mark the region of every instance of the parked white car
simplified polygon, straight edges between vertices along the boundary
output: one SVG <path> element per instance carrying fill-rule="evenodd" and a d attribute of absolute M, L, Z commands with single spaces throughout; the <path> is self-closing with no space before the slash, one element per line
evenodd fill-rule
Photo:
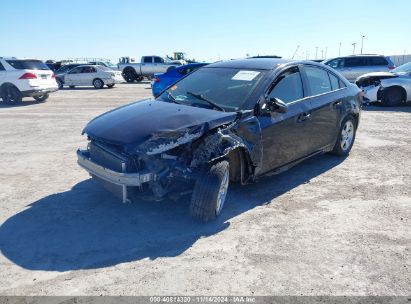
<path fill-rule="evenodd" d="M 6 104 L 16 104 L 21 102 L 23 97 L 32 97 L 37 101 L 44 101 L 48 98 L 50 93 L 59 90 L 55 78 L 54 73 L 50 70 L 46 64 L 39 60 L 33 59 L 20 59 L 13 57 L 0 57 L 0 97 Z"/>
<path fill-rule="evenodd" d="M 57 78 L 57 82 L 60 89 L 61 89 L 65 86 L 70 86 L 68 87 L 73 88 L 76 86 L 93 86 L 97 89 L 101 89 L 105 85 L 110 88 L 114 87 L 115 83 L 120 83 L 124 81 L 120 71 L 115 71 L 109 68 L 103 66 L 97 65 L 82 65 L 72 69 L 66 74 L 61 77 Z"/>

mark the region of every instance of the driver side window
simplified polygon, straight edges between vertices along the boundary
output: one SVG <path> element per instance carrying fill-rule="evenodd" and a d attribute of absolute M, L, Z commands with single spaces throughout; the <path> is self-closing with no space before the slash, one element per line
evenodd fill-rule
<path fill-rule="evenodd" d="M 300 99 L 304 98 L 303 86 L 300 73 L 297 67 L 294 67 L 284 72 L 276 79 L 274 88 L 272 90 L 269 94 L 268 98 L 277 98 L 281 100 L 287 104 Z"/>

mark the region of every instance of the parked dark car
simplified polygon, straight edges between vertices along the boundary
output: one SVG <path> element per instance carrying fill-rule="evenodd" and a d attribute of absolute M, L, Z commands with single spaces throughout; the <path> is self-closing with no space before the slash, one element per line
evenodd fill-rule
<path fill-rule="evenodd" d="M 190 211 L 193 218 L 206 222 L 219 215 L 225 202 L 229 182 L 248 183 L 267 173 L 279 173 L 311 156 L 326 152 L 341 156 L 348 156 L 353 144 L 360 117 L 361 93 L 360 89 L 323 64 L 305 61 L 298 62 L 264 58 L 227 61 L 205 66 L 177 82 L 154 100 L 144 100 L 115 109 L 92 120 L 84 129 L 89 141 L 87 149 L 78 151 L 78 163 L 105 186 L 122 197 L 124 203 L 142 196 L 159 200 L 174 192 L 185 193 L 184 189 L 192 192 Z"/>

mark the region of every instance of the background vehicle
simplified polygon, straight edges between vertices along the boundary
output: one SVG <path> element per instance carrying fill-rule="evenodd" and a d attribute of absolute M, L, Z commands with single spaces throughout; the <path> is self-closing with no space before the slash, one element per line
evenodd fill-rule
<path fill-rule="evenodd" d="M 122 74 L 125 80 L 130 83 L 136 81 L 142 81 L 146 77 L 152 78 L 157 73 L 164 73 L 171 67 L 175 67 L 182 64 L 173 63 L 169 60 L 163 58 L 159 56 L 143 56 L 140 63 L 135 62 L 134 58 L 128 57 L 121 57 L 119 60 L 118 67 Z"/>
<path fill-rule="evenodd" d="M 44 101 L 49 97 L 49 93 L 57 91 L 58 87 L 53 73 L 46 64 L 39 60 L 33 59 L 20 59 L 13 57 L 8 57 L 6 58 L 0 57 L 0 96 L 5 103 L 12 104 L 20 103 L 23 97 L 32 97 L 38 101 Z"/>
<path fill-rule="evenodd" d="M 152 90 L 153 96 L 157 96 L 165 89 L 169 86 L 174 83 L 181 78 L 193 72 L 199 68 L 203 66 L 207 65 L 207 63 L 194 63 L 178 67 L 174 69 L 169 69 L 166 73 L 160 74 L 155 74 L 152 83 Z"/>
<path fill-rule="evenodd" d="M 81 65 L 83 64 L 74 63 L 70 63 L 68 64 L 62 65 L 61 67 L 54 72 L 55 73 L 56 81 L 59 87 L 59 89 L 61 89 L 63 88 L 64 80 L 64 75 L 65 75 L 72 69 Z"/>
<path fill-rule="evenodd" d="M 329 66 L 341 73 L 341 74 L 351 82 L 354 82 L 358 77 L 367 73 L 376 72 L 381 72 L 393 70 L 395 66 L 389 57 L 386 57 L 382 55 L 352 55 L 354 56 L 341 57 L 330 59 L 323 61 L 324 64 Z"/>
<path fill-rule="evenodd" d="M 279 173 L 309 157 L 320 153 L 329 152 L 342 156 L 348 155 L 354 142 L 360 116 L 361 90 L 329 67 L 318 63 L 275 59 L 244 59 L 211 64 L 202 68 L 182 79 L 161 94 L 155 101 L 146 100 L 127 105 L 99 116 L 90 122 L 83 131 L 90 141 L 86 150 L 78 150 L 78 163 L 94 177 L 126 201 L 136 199 L 140 193 L 150 193 L 152 198 L 157 200 L 174 191 L 181 193 L 181 188 L 193 189 L 190 211 L 193 218 L 206 222 L 219 215 L 223 207 L 230 181 L 245 184 L 269 172 Z"/>
<path fill-rule="evenodd" d="M 115 71 L 106 67 L 98 65 L 81 65 L 72 69 L 68 73 L 64 74 L 62 78 L 58 78 L 59 87 L 68 86 L 73 89 L 76 86 L 93 86 L 97 89 L 101 89 L 105 85 L 110 88 L 114 87 L 115 83 L 121 83 L 123 79 L 119 71 Z"/>
<path fill-rule="evenodd" d="M 390 72 L 383 72 L 369 73 L 359 77 L 356 81 L 356 83 L 363 91 L 365 95 L 365 101 L 370 102 L 379 101 L 388 106 L 398 106 L 407 102 L 407 101 L 411 101 L 411 62 L 400 66 Z"/>

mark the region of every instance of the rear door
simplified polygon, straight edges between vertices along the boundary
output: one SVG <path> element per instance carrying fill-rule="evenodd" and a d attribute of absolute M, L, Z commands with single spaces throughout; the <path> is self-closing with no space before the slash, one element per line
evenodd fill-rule
<path fill-rule="evenodd" d="M 141 69 L 141 73 L 144 75 L 154 75 L 153 68 L 153 57 L 151 56 L 144 56 L 143 58 L 142 56 Z"/>
<path fill-rule="evenodd" d="M 82 68 L 80 79 L 81 77 L 81 83 L 84 85 L 90 86 L 93 84 L 93 80 L 96 78 L 98 78 L 97 71 L 96 67 L 88 66 Z"/>
<path fill-rule="evenodd" d="M 368 58 L 364 56 L 354 56 L 352 57 L 346 57 L 344 61 L 344 68 L 342 69 L 341 70 L 343 74 L 350 82 L 354 82 L 358 77 L 365 74 L 369 72 L 369 67 Z"/>
<path fill-rule="evenodd" d="M 310 143 L 312 152 L 318 151 L 328 147 L 330 145 L 335 143 L 336 137 L 338 130 L 338 124 L 340 115 L 340 108 L 342 104 L 343 94 L 339 79 L 337 76 L 327 70 L 317 66 L 309 65 L 304 65 L 302 72 L 303 78 L 306 83 L 308 99 L 311 104 L 311 124 Z"/>
<path fill-rule="evenodd" d="M 167 71 L 168 65 L 167 68 L 164 62 L 164 59 L 160 57 L 156 56 L 154 56 L 153 59 L 153 74 L 156 73 L 163 73 Z"/>
<path fill-rule="evenodd" d="M 309 137 L 311 132 L 309 115 L 310 107 L 309 102 L 304 97 L 304 89 L 301 74 L 298 65 L 284 70 L 273 82 L 273 87 L 269 93 L 267 98 L 276 98 L 280 99 L 288 105 L 288 111 L 285 113 L 280 113 L 274 112 L 270 114 L 262 114 L 259 118 L 262 131 L 263 155 L 263 164 L 262 172 L 266 172 L 282 166 L 306 155 L 310 152 L 310 148 Z"/>

